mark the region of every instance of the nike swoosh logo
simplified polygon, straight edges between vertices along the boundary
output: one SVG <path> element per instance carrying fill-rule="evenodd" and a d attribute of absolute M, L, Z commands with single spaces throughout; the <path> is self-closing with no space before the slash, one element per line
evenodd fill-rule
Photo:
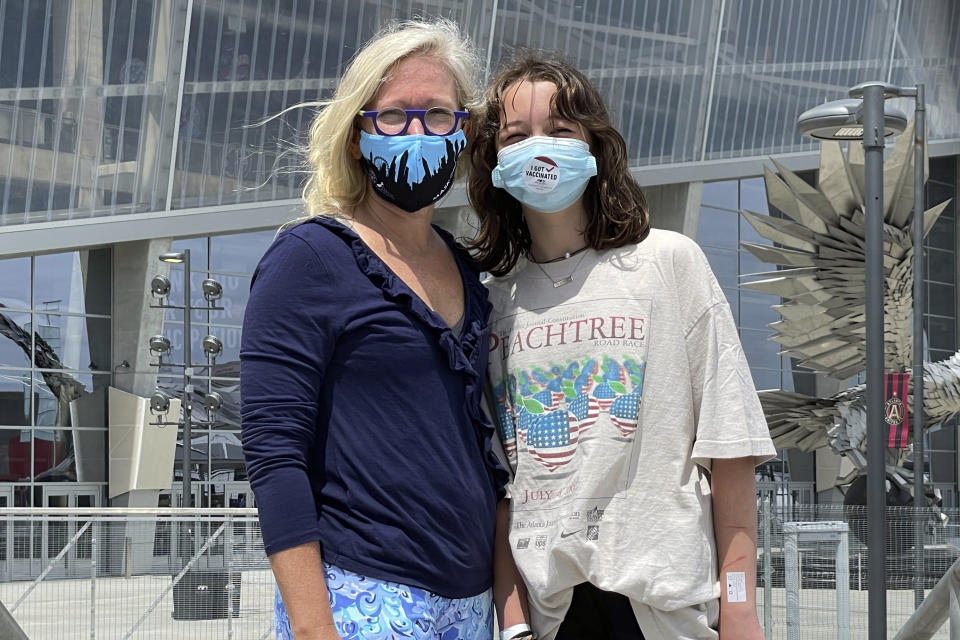
<path fill-rule="evenodd" d="M 582 527 L 581 529 L 571 532 L 561 532 L 560 536 L 561 538 L 565 538 L 576 534 L 582 531 L 583 531 Z"/>

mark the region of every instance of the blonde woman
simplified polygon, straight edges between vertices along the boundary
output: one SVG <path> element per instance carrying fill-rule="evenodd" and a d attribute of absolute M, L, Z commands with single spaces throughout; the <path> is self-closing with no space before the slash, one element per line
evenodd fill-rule
<path fill-rule="evenodd" d="M 311 217 L 282 231 L 257 267 L 245 316 L 241 354 L 243 439 L 249 477 L 258 502 L 264 542 L 279 589 L 276 620 L 278 638 L 448 638 L 489 640 L 492 633 L 491 589 L 497 500 L 502 496 L 505 474 L 491 449 L 493 429 L 480 407 L 488 349 L 487 320 L 490 306 L 473 264 L 448 234 L 430 224 L 435 202 L 450 189 L 475 107 L 474 54 L 456 26 L 448 22 L 412 23 L 390 26 L 367 43 L 348 67 L 332 100 L 324 105 L 309 132 L 312 175 L 304 194 Z"/>

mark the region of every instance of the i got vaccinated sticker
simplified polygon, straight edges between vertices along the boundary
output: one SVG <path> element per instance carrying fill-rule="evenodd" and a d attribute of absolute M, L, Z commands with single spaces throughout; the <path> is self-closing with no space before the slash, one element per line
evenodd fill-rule
<path fill-rule="evenodd" d="M 523 174 L 523 178 L 524 186 L 529 190 L 536 193 L 547 193 L 555 189 L 559 182 L 559 169 L 556 163 L 546 156 L 538 156 L 529 160 L 524 167 Z"/>

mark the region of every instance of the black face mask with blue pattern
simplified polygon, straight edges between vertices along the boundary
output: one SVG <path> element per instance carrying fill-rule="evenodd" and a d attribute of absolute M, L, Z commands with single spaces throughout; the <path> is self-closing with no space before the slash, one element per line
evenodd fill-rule
<path fill-rule="evenodd" d="M 466 145 L 466 135 L 460 130 L 452 134 L 444 136 L 415 134 L 411 135 L 383 136 L 362 132 L 359 144 L 362 155 L 362 163 L 368 174 L 375 193 L 384 200 L 408 212 L 415 212 L 433 204 L 447 193 L 453 184 L 458 157 Z"/>

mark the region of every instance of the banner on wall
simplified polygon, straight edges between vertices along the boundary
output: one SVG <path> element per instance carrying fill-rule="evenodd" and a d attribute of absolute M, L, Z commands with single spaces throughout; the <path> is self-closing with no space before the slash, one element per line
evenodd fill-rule
<path fill-rule="evenodd" d="M 909 423 L 907 407 L 909 388 L 909 373 L 891 373 L 884 373 L 884 420 L 888 427 L 888 448 L 906 448 L 908 444 Z"/>

